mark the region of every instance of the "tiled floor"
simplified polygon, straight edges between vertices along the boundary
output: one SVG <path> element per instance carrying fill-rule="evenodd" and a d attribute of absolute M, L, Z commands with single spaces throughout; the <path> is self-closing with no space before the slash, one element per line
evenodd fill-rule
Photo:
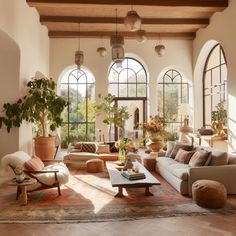
<path fill-rule="evenodd" d="M 236 215 L 230 215 L 226 216 L 222 215 L 223 216 L 201 216 L 165 218 L 145 220 L 114 222 L 92 223 L 68 224 L 4 224 L 0 225 L 0 235 L 5 236 L 53 236 L 75 236 L 79 235 L 84 236 L 119 236 L 123 235 L 130 236 L 150 236 L 154 235 L 163 236 L 179 235 L 184 236 L 196 236 L 200 235 L 211 236 L 225 236 L 236 235 Z"/>

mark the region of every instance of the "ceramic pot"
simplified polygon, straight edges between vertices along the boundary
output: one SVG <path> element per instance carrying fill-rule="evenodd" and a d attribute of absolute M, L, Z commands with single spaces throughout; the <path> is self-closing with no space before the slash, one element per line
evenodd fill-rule
<path fill-rule="evenodd" d="M 157 139 L 154 138 L 150 140 L 151 141 L 147 143 L 147 145 L 151 150 L 153 152 L 158 152 L 164 147 L 164 143 L 163 140 Z"/>

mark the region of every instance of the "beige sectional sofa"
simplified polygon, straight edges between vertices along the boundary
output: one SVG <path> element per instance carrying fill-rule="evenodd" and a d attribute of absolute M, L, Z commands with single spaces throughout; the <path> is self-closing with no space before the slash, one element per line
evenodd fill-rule
<path fill-rule="evenodd" d="M 178 191 L 185 196 L 187 194 L 191 196 L 192 194 L 192 184 L 197 180 L 202 179 L 206 179 L 218 181 L 222 183 L 226 188 L 228 194 L 236 194 L 236 156 L 230 155 L 225 152 L 211 148 L 203 148 L 211 152 L 211 160 L 208 166 L 191 167 L 187 164 L 180 163 L 173 159 L 165 156 L 157 158 L 156 167 L 156 171 L 163 177 Z"/>

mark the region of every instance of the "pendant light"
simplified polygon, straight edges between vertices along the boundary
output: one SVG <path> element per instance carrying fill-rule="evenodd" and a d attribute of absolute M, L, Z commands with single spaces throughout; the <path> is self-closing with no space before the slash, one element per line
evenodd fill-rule
<path fill-rule="evenodd" d="M 161 45 L 160 37 L 160 33 L 159 35 L 159 44 L 155 46 L 155 51 L 157 54 L 157 55 L 161 57 L 164 56 L 164 55 L 166 51 L 166 49 L 164 45 L 162 43 Z"/>
<path fill-rule="evenodd" d="M 147 40 L 146 35 L 146 31 L 145 30 L 141 30 L 141 29 L 137 31 L 136 34 L 136 40 L 141 43 L 145 42 Z"/>
<path fill-rule="evenodd" d="M 105 47 L 103 45 L 102 47 L 98 47 L 97 49 L 97 53 L 102 57 L 105 57 L 107 55 L 107 51 Z M 101 39 L 102 41 L 102 46 L 103 44 L 103 38 Z"/>
<path fill-rule="evenodd" d="M 78 34 L 79 32 L 78 39 L 78 50 L 76 50 L 75 55 L 75 64 L 76 64 L 78 69 L 80 70 L 81 66 L 82 65 L 84 60 L 84 56 L 83 51 L 80 50 L 80 22 L 78 25 Z"/>
<path fill-rule="evenodd" d="M 124 47 L 123 49 L 124 42 L 124 37 L 122 35 L 118 35 L 117 28 L 117 8 L 116 11 L 116 30 L 115 35 L 111 36 L 110 40 L 110 44 L 112 47 L 112 60 L 116 63 L 121 63 L 124 59 Z"/>
<path fill-rule="evenodd" d="M 124 19 L 124 23 L 126 27 L 128 30 L 133 32 L 139 30 L 141 26 L 141 19 L 137 12 L 134 10 L 133 9 L 133 5 L 131 5 L 131 10 L 127 12 L 127 14 L 125 18 Z"/>

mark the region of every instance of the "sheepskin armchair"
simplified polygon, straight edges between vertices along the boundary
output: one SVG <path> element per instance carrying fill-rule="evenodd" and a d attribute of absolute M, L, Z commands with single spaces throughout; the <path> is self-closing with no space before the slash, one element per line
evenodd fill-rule
<path fill-rule="evenodd" d="M 30 191 L 35 191 L 50 188 L 58 188 L 58 194 L 61 196 L 60 185 L 68 183 L 69 177 L 69 171 L 65 164 L 60 162 L 58 163 L 54 163 L 45 167 L 43 163 L 39 158 L 29 156 L 26 152 L 22 151 L 18 151 L 7 155 L 2 158 L 1 163 L 3 169 L 6 170 L 9 166 L 13 171 L 17 167 L 23 167 L 25 174 L 37 180 L 37 183 L 28 187 L 27 191 L 32 192 Z"/>

